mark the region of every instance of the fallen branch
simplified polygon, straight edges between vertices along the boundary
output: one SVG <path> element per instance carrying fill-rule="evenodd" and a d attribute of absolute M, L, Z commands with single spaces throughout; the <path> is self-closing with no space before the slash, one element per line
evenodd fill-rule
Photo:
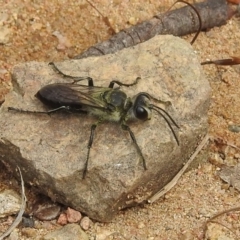
<path fill-rule="evenodd" d="M 17 167 L 20 174 L 21 182 L 22 193 L 21 202 L 21 207 L 17 217 L 9 228 L 5 233 L 0 236 L 0 240 L 2 240 L 10 234 L 18 225 L 22 220 L 22 217 L 25 211 L 26 207 L 26 200 L 27 202 L 26 198 L 25 193 L 24 183 L 21 171 L 19 167 Z"/>
<path fill-rule="evenodd" d="M 199 20 L 197 15 L 191 6 L 186 6 L 163 14 L 159 14 L 155 16 L 151 19 L 138 24 L 127 29 L 121 31 L 112 37 L 108 40 L 97 44 L 91 47 L 83 53 L 73 57 L 77 59 L 93 56 L 98 56 L 113 53 L 127 47 L 133 46 L 139 43 L 144 42 L 148 40 L 156 35 L 163 34 L 171 34 L 177 36 L 183 36 L 188 34 L 197 32 L 199 27 Z M 208 29 L 226 24 L 227 20 L 232 16 L 230 7 L 227 4 L 225 0 L 209 0 L 204 2 L 193 4 L 192 6 L 197 9 L 202 21 L 202 30 Z"/>
<path fill-rule="evenodd" d="M 190 158 L 186 163 L 184 166 L 171 181 L 153 196 L 149 199 L 148 200 L 147 202 L 151 204 L 157 200 L 165 194 L 172 188 L 175 186 L 178 181 L 185 171 L 195 158 L 197 155 L 205 145 L 207 142 L 209 138 L 208 133 L 203 139 L 196 149 L 192 156 Z"/>

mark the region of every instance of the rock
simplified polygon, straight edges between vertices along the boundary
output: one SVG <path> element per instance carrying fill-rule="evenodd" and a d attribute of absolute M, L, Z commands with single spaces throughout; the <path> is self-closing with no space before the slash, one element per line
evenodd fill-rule
<path fill-rule="evenodd" d="M 80 212 L 75 210 L 68 207 L 67 212 L 66 210 L 67 220 L 69 223 L 75 223 L 80 221 L 82 217 Z"/>
<path fill-rule="evenodd" d="M 40 200 L 34 203 L 32 211 L 33 216 L 38 219 L 44 221 L 49 221 L 57 218 L 60 214 L 61 207 L 57 203 L 53 203 L 50 199 L 45 198 L 41 198 Z"/>
<path fill-rule="evenodd" d="M 21 196 L 20 196 L 14 191 L 10 189 L 8 189 L 0 192 L 0 218 L 1 218 L 18 213 L 20 209 L 21 205 Z"/>
<path fill-rule="evenodd" d="M 232 240 L 236 239 L 234 234 L 230 231 L 226 231 L 226 230 L 221 224 L 211 223 L 209 225 L 208 223 L 205 239 L 213 240 L 217 239 L 218 240 Z"/>
<path fill-rule="evenodd" d="M 95 236 L 94 240 L 108 240 L 113 239 L 124 240 L 128 238 L 124 237 L 122 233 L 115 231 L 110 231 L 106 229 L 100 228 Z M 133 233 L 132 236 L 135 236 L 135 233 Z"/>
<path fill-rule="evenodd" d="M 228 183 L 228 184 L 232 186 L 239 191 L 240 191 L 240 163 L 236 164 L 238 165 L 232 166 L 223 166 L 219 173 L 220 178 L 224 181 Z"/>
<path fill-rule="evenodd" d="M 46 220 L 44 221 L 49 221 L 57 218 L 60 214 L 60 208 L 61 210 L 60 206 L 54 205 L 56 206 L 48 206 L 50 207 L 45 206 L 40 210 L 35 213 L 34 216 L 34 217 L 38 218 L 38 219 L 43 221 Z"/>
<path fill-rule="evenodd" d="M 24 216 L 22 218 L 22 227 L 33 228 L 35 224 L 34 218 L 31 216 L 26 216 L 28 217 Z"/>
<path fill-rule="evenodd" d="M 57 240 L 87 240 L 89 239 L 86 233 L 82 230 L 80 226 L 76 224 L 69 224 L 59 229 L 49 233 L 45 235 L 42 239 L 44 240 L 48 240 L 52 239 Z"/>
<path fill-rule="evenodd" d="M 85 231 L 89 229 L 91 224 L 92 224 L 91 219 L 90 221 L 89 217 L 86 216 L 82 218 L 80 222 L 80 226 L 81 226 L 84 231 L 85 229 Z"/>
<path fill-rule="evenodd" d="M 240 131 L 240 126 L 236 125 L 229 125 L 228 128 L 231 132 L 239 133 Z"/>
<path fill-rule="evenodd" d="M 62 225 L 62 226 L 67 224 L 68 223 L 67 219 L 67 215 L 65 213 L 61 213 L 57 221 L 58 224 Z"/>
<path fill-rule="evenodd" d="M 38 235 L 39 237 L 39 232 L 35 229 L 31 228 L 26 227 L 28 228 L 22 228 L 21 231 L 22 236 L 23 236 L 29 239 L 37 239 Z"/>
<path fill-rule="evenodd" d="M 152 119 L 148 121 L 130 122 L 129 125 L 145 158 L 148 170 L 144 170 L 142 160 L 127 131 L 122 130 L 119 124 L 106 122 L 98 125 L 91 150 L 86 178 L 82 179 L 87 153 L 91 125 L 97 121 L 95 117 L 78 114 L 57 113 L 49 115 L 39 114 L 24 114 L 17 112 L 8 112 L 7 107 L 15 107 L 23 109 L 40 111 L 48 109 L 34 96 L 39 89 L 47 84 L 59 82 L 72 82 L 72 79 L 64 78 L 45 63 L 32 62 L 16 65 L 13 70 L 14 91 L 7 95 L 1 109 L 0 122 L 2 130 L 0 134 L 0 160 L 10 169 L 15 169 L 16 164 L 20 167 L 25 181 L 37 187 L 54 201 L 62 203 L 84 213 L 93 219 L 100 221 L 110 221 L 119 210 L 142 203 L 157 192 L 171 180 L 192 154 L 201 138 L 207 133 L 207 115 L 210 99 L 210 86 L 205 78 L 197 57 L 190 45 L 182 39 L 171 36 L 157 36 L 148 41 L 131 48 L 125 49 L 114 54 L 77 60 L 70 60 L 56 64 L 61 71 L 71 76 L 91 76 L 95 81 L 95 86 L 107 86 L 111 80 L 116 79 L 125 83 L 132 83 L 137 77 L 141 77 L 137 85 L 121 88 L 128 96 L 132 97 L 137 93 L 145 91 L 155 97 L 158 101 L 151 101 L 156 105 L 165 109 L 176 121 L 180 128 L 173 127 L 181 144 L 177 145 L 172 133 L 164 119 L 156 112 L 152 112 Z M 87 86 L 87 80 L 80 83 Z"/>

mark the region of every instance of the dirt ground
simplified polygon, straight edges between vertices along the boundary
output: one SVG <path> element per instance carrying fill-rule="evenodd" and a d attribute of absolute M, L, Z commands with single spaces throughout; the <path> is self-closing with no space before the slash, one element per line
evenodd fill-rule
<path fill-rule="evenodd" d="M 240 113 L 239 109 L 240 103 L 240 83 L 239 79 L 240 65 L 219 67 L 212 65 L 205 65 L 203 68 L 212 88 L 212 101 L 209 113 L 209 129 L 210 141 L 207 147 L 210 152 L 209 158 L 204 160 L 197 168 L 185 173 L 176 186 L 162 198 L 153 204 L 142 207 L 135 207 L 119 213 L 112 223 L 106 224 L 95 222 L 87 232 L 90 239 L 135 239 L 142 240 L 169 239 L 173 240 L 178 239 L 190 240 L 195 239 L 203 239 L 203 232 L 204 224 L 210 217 L 219 212 L 227 209 L 240 206 L 240 193 L 222 181 L 217 175 L 223 164 L 232 165 L 240 162 Z M 0 101 L 4 100 L 4 94 L 11 89 L 10 71 L 15 64 L 27 61 L 59 61 L 70 58 L 78 54 L 95 43 L 109 38 L 111 32 L 97 11 L 87 1 L 45 0 L 1 0 L 0 5 Z M 120 30 L 149 18 L 161 11 L 165 11 L 174 0 L 157 1 L 101 0 L 93 4 L 110 22 L 115 31 Z M 200 62 L 211 60 L 227 58 L 231 56 L 240 57 L 239 41 L 240 37 L 240 18 L 232 18 L 226 25 L 203 32 L 199 36 L 193 47 L 198 54 Z M 240 239 L 240 216 L 239 212 L 234 211 L 216 219 L 214 223 L 208 223 L 207 239 Z M 0 172 L 1 188 L 16 187 L 16 182 L 3 168 Z M 50 228 L 43 225 L 42 229 L 36 229 L 38 237 L 50 231 Z M 8 225 L 1 220 L 0 226 L 1 233 Z M 25 235 L 20 231 L 21 239 L 37 239 Z M 29 202 L 34 194 L 28 188 Z M 193 36 L 186 36 L 185 40 L 190 42 Z"/>

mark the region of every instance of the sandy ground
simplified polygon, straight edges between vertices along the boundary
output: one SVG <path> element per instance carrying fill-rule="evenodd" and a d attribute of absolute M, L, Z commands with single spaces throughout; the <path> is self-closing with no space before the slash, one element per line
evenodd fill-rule
<path fill-rule="evenodd" d="M 222 164 L 230 165 L 239 163 L 240 159 L 239 149 L 233 146 L 240 147 L 240 133 L 236 131 L 240 125 L 240 83 L 239 79 L 240 65 L 233 66 L 217 67 L 213 65 L 202 66 L 212 87 L 212 103 L 209 112 L 209 133 L 212 139 L 208 146 L 210 153 L 209 158 L 204 160 L 197 168 L 186 173 L 174 188 L 161 199 L 151 205 L 129 209 L 120 213 L 110 224 L 94 223 L 88 233 L 91 239 L 147 239 L 151 240 L 160 239 L 203 239 L 203 226 L 207 219 L 220 211 L 234 207 L 240 206 L 240 196 L 238 192 L 226 184 L 217 176 Z M 17 63 L 34 60 L 39 61 L 59 61 L 73 57 L 95 43 L 108 38 L 111 32 L 97 11 L 88 2 L 74 0 L 70 1 L 24 0 L 1 0 L 0 6 L 0 101 L 4 100 L 4 94 L 11 88 L 9 71 Z M 164 1 L 117 1 L 103 0 L 93 4 L 104 16 L 108 18 L 113 28 L 118 31 L 152 16 L 158 12 L 166 10 L 173 1 L 168 0 Z M 240 37 L 240 18 L 232 18 L 226 25 L 201 34 L 194 45 L 200 61 L 228 58 L 232 56 L 240 57 L 239 41 Z M 217 223 L 208 224 L 208 239 L 240 239 L 240 218 L 239 212 L 232 212 L 216 219 Z M 16 181 L 5 171 L 0 171 L 1 187 L 16 187 Z M 40 229 L 36 229 L 37 235 L 28 237 L 20 230 L 21 239 L 34 239 L 50 231 L 46 224 Z M 1 221 L 0 232 L 8 225 Z M 29 200 L 35 195 L 28 189 Z M 185 41 L 191 41 L 192 36 L 187 36 Z"/>

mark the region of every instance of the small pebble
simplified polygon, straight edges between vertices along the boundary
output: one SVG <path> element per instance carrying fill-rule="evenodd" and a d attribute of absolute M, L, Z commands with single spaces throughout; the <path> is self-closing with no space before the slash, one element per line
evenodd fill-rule
<path fill-rule="evenodd" d="M 240 126 L 236 125 L 229 125 L 228 128 L 231 132 L 239 133 L 240 131 Z"/>
<path fill-rule="evenodd" d="M 66 210 L 67 220 L 69 223 L 75 223 L 80 221 L 81 217 L 82 217 L 80 212 L 75 210 L 68 207 L 67 212 Z"/>
<path fill-rule="evenodd" d="M 28 227 L 33 228 L 34 226 L 34 219 L 31 217 L 22 217 L 22 226 L 24 227 Z"/>
<path fill-rule="evenodd" d="M 89 217 L 86 216 L 82 218 L 80 222 L 80 226 L 81 226 L 83 230 L 88 230 L 90 226 L 91 222 L 91 219 L 90 221 Z"/>
<path fill-rule="evenodd" d="M 21 206 L 21 198 L 19 194 L 18 194 L 14 191 L 10 189 L 6 189 L 6 190 L 0 192 L 0 217 L 2 218 L 10 215 L 17 214 Z"/>
<path fill-rule="evenodd" d="M 32 239 L 36 239 L 37 235 L 37 230 L 32 228 L 23 228 L 21 232 L 22 232 L 22 235 L 27 237 L 28 238 Z"/>
<path fill-rule="evenodd" d="M 46 198 L 44 198 L 34 203 L 33 208 L 33 216 L 40 220 L 45 221 L 49 221 L 57 218 L 57 217 L 60 213 L 61 207 L 57 203 L 53 203 L 50 199 Z"/>
<path fill-rule="evenodd" d="M 67 224 L 67 225 L 49 233 L 45 235 L 42 239 L 45 240 L 65 240 L 69 239 L 74 240 L 89 240 L 89 239 L 86 233 L 82 230 L 80 226 L 76 224 Z"/>
<path fill-rule="evenodd" d="M 57 221 L 58 224 L 62 225 L 66 225 L 68 223 L 67 219 L 67 215 L 65 213 L 61 213 Z"/>

